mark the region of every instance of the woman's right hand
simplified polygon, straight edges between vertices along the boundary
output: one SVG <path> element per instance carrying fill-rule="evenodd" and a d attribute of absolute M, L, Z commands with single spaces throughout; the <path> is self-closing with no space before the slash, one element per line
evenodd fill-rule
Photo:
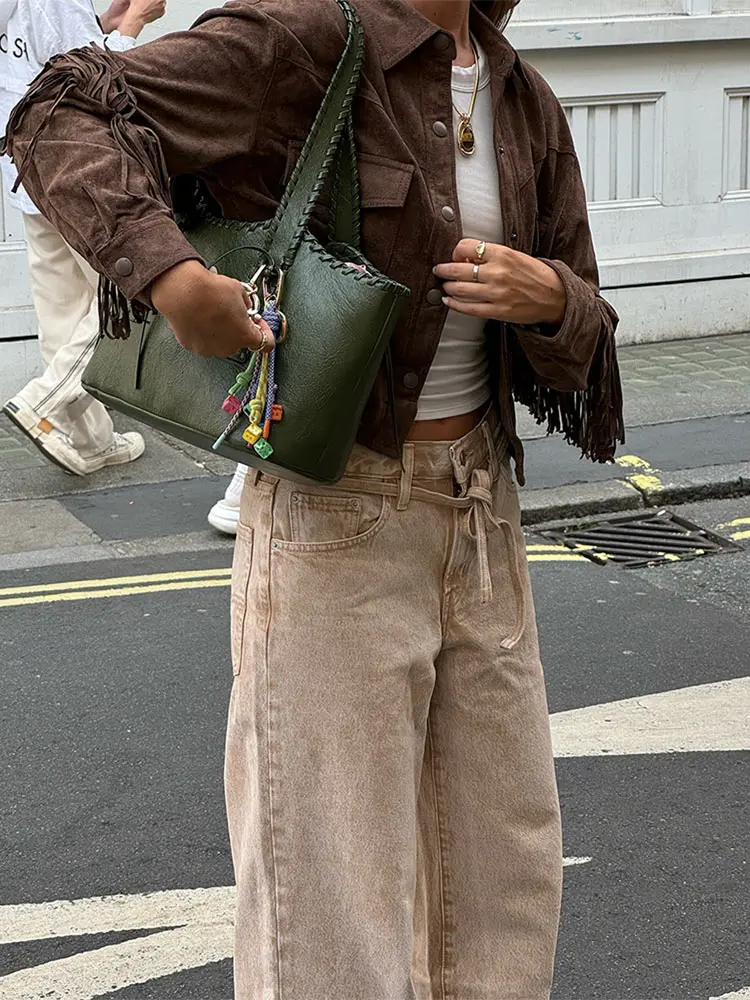
<path fill-rule="evenodd" d="M 265 330 L 265 352 L 270 351 L 274 344 L 274 337 L 268 324 L 260 318 L 257 324 L 248 316 L 249 298 L 240 281 L 208 271 L 199 261 L 190 260 L 182 262 L 171 268 L 154 281 L 151 287 L 152 304 L 167 320 L 181 346 L 202 357 L 228 357 L 243 349 L 258 350 L 262 343 Z"/>

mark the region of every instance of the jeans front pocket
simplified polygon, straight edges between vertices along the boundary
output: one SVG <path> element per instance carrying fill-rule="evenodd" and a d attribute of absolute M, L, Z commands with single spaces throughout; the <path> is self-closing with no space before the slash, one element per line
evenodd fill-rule
<path fill-rule="evenodd" d="M 241 672 L 246 618 L 248 613 L 250 580 L 252 567 L 254 534 L 253 529 L 240 522 L 238 526 L 232 569 L 231 600 L 231 652 L 233 673 L 236 678 Z"/>
<path fill-rule="evenodd" d="M 290 497 L 290 527 L 291 541 L 297 543 L 316 543 L 350 539 L 358 534 L 363 501 L 359 497 L 333 496 L 293 492 Z"/>
<path fill-rule="evenodd" d="M 293 552 L 323 552 L 355 547 L 375 537 L 384 527 L 391 509 L 390 498 L 375 494 L 348 495 L 344 492 L 337 492 L 335 487 L 323 487 L 302 491 L 295 488 L 283 487 L 276 493 L 272 542 L 273 549 Z"/>

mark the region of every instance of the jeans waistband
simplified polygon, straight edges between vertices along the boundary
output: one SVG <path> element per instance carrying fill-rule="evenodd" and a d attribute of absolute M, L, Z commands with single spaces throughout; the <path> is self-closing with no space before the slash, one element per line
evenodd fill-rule
<path fill-rule="evenodd" d="M 526 614 L 526 601 L 521 568 L 521 552 L 513 525 L 506 519 L 495 514 L 493 488 L 508 449 L 507 438 L 500 432 L 497 418 L 491 410 L 477 427 L 456 442 L 406 442 L 401 462 L 380 455 L 358 446 L 355 450 L 345 476 L 338 485 L 343 490 L 395 497 L 397 509 L 404 510 L 413 502 L 424 502 L 466 511 L 462 528 L 476 545 L 481 601 L 486 604 L 492 600 L 493 591 L 488 551 L 487 534 L 492 528 L 502 530 L 507 545 L 510 576 L 516 603 L 516 620 L 512 633 L 502 641 L 503 648 L 512 649 L 523 636 Z M 460 488 L 459 496 L 427 488 L 430 480 L 445 480 L 450 476 Z"/>
<path fill-rule="evenodd" d="M 490 408 L 480 423 L 463 437 L 454 441 L 408 441 L 404 444 L 401 460 L 382 455 L 359 445 L 354 448 L 345 475 L 346 479 L 376 478 L 400 482 L 405 473 L 415 480 L 438 480 L 452 478 L 462 487 L 468 482 L 474 469 L 484 468 L 489 470 L 493 482 L 497 477 L 501 463 L 506 459 L 509 449 L 508 438 L 502 430 L 494 408 Z"/>

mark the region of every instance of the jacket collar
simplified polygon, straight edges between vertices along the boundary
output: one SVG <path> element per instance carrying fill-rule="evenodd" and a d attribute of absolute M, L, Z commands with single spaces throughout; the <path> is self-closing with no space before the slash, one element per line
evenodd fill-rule
<path fill-rule="evenodd" d="M 411 55 L 424 44 L 440 32 L 439 27 L 426 18 L 407 0 L 354 0 L 354 4 L 363 22 L 366 32 L 374 41 L 381 53 L 383 67 L 386 72 Z M 507 40 L 490 20 L 478 10 L 473 9 L 471 15 L 472 30 L 487 54 L 493 75 L 506 78 L 515 71 L 527 87 L 528 82 L 518 55 Z"/>

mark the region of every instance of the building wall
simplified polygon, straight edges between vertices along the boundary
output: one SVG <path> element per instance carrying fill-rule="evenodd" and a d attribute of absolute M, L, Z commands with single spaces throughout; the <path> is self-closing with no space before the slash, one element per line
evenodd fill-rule
<path fill-rule="evenodd" d="M 584 173 L 605 292 L 621 313 L 620 339 L 622 343 L 702 336 L 750 329 L 750 0 L 560 0 L 522 0 L 509 35 L 520 50 L 549 80 L 567 110 Z"/>
<path fill-rule="evenodd" d="M 750 0 L 522 0 L 508 34 L 519 49 L 546 76 L 565 105 L 578 148 L 589 197 L 592 224 L 606 293 L 623 316 L 619 334 L 621 343 L 695 337 L 750 328 Z M 38 362 L 20 219 L 0 199 L 0 395 L 9 393 L 32 374 Z M 209 5 L 203 0 L 170 0 L 166 18 L 146 31 L 143 39 L 187 27 Z"/>

